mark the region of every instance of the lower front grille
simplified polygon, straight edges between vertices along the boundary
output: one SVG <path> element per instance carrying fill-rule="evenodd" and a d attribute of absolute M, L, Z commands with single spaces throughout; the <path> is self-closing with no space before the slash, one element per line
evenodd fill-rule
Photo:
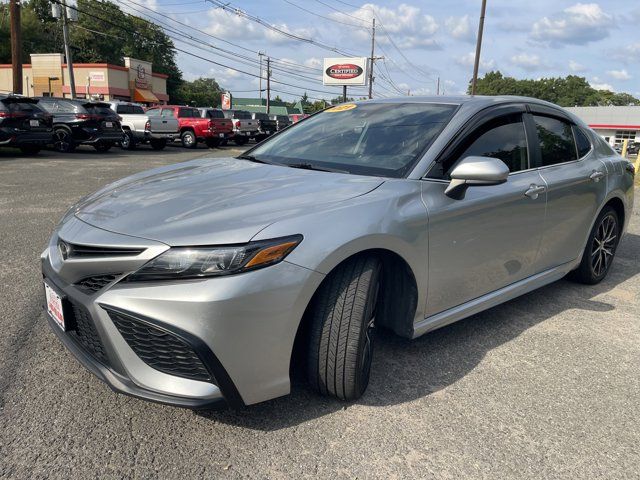
<path fill-rule="evenodd" d="M 109 310 L 110 317 L 124 339 L 138 357 L 153 368 L 167 374 L 200 381 L 212 381 L 212 377 L 204 364 L 191 345 L 175 334 L 125 314 Z"/>
<path fill-rule="evenodd" d="M 83 307 L 75 302 L 71 301 L 71 310 L 73 313 L 73 320 L 72 329 L 67 333 L 89 353 L 101 362 L 106 364 L 107 360 L 105 351 L 99 336 L 88 311 Z"/>
<path fill-rule="evenodd" d="M 100 290 L 110 283 L 116 280 L 120 274 L 105 274 L 103 275 L 97 275 L 89 277 L 84 278 L 75 284 L 79 288 L 84 291 L 88 293 L 94 293 Z"/>

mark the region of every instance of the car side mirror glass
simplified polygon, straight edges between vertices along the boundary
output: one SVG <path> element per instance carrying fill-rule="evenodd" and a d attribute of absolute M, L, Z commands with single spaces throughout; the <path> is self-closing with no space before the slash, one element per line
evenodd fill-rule
<path fill-rule="evenodd" d="M 497 185 L 506 182 L 509 174 L 509 169 L 506 164 L 499 159 L 490 157 L 476 156 L 467 156 L 450 172 L 451 181 L 446 189 L 444 193 L 451 198 L 458 199 L 464 198 L 467 188 L 471 186 L 482 186 Z"/>

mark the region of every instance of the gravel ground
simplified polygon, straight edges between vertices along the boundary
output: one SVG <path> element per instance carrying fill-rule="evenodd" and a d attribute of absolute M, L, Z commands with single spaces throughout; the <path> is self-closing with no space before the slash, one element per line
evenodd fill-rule
<path fill-rule="evenodd" d="M 42 295 L 38 257 L 61 214 L 79 197 L 115 179 L 148 168 L 207 155 L 238 154 L 238 149 L 189 151 L 173 147 L 157 153 L 143 147 L 138 152 L 101 154 L 85 149 L 66 157 L 48 151 L 36 157 L 13 158 L 13 152 L 0 150 L 0 242 L 4 263 L 0 271 L 0 476 L 4 478 L 406 478 L 640 478 L 640 222 L 638 201 L 628 236 L 623 240 L 608 280 L 596 286 L 577 285 L 564 280 L 410 342 L 390 336 L 379 336 L 370 387 L 363 399 L 350 405 L 322 398 L 297 385 L 292 395 L 239 411 L 200 413 L 149 403 L 114 393 L 80 366 L 50 332 L 41 309 Z"/>

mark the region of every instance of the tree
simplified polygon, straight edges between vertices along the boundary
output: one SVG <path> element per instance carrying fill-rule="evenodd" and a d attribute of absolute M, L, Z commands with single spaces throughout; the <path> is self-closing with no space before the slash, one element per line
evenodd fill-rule
<path fill-rule="evenodd" d="M 221 105 L 221 95 L 224 91 L 214 78 L 198 78 L 192 82 L 188 81 L 184 81 L 178 90 L 173 101 L 177 103 L 182 103 L 195 106 L 208 106 L 212 107 Z"/>
<path fill-rule="evenodd" d="M 587 106 L 610 105 L 640 105 L 640 100 L 626 93 L 615 93 L 604 90 L 595 90 L 584 77 L 575 76 L 544 78 L 536 80 L 530 79 L 519 80 L 512 77 L 504 77 L 500 71 L 493 71 L 485 74 L 483 78 L 478 78 L 477 91 L 478 95 L 518 95 L 536 98 L 552 102 L 562 106 Z M 470 93 L 470 86 L 467 92 Z"/>

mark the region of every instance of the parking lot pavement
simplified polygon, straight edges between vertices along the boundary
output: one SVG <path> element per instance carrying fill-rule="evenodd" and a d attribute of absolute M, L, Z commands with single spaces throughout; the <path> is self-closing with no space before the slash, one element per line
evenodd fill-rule
<path fill-rule="evenodd" d="M 119 177 L 147 168 L 206 155 L 222 156 L 230 152 L 171 148 L 156 153 L 142 148 L 139 152 L 98 154 L 88 150 L 67 157 L 52 153 L 16 159 L 0 153 L 0 241 L 3 264 L 0 270 L 0 477 L 5 478 L 441 478 L 638 478 L 640 459 L 640 235 L 639 202 L 608 279 L 598 286 L 581 286 L 563 280 L 411 342 L 380 333 L 369 390 L 361 400 L 350 405 L 318 397 L 299 385 L 291 395 L 237 412 L 195 412 L 149 403 L 113 393 L 77 363 L 48 329 L 41 309 L 42 291 L 38 257 L 64 209 L 81 196 Z"/>

